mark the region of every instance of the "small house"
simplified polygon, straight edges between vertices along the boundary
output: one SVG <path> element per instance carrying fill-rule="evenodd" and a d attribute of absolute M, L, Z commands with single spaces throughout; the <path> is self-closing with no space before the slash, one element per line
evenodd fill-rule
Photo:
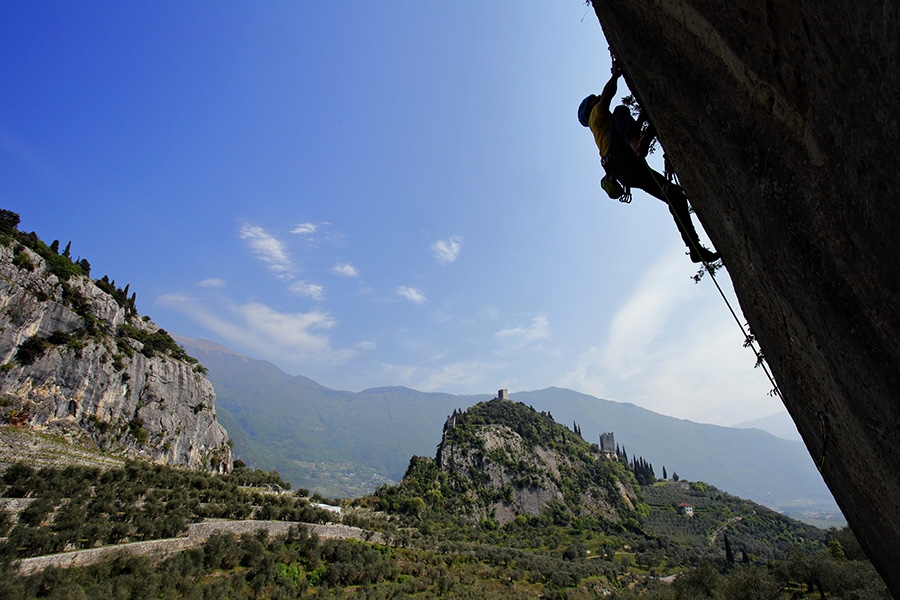
<path fill-rule="evenodd" d="M 679 514 L 687 516 L 692 517 L 694 513 L 692 504 L 687 503 L 682 503 L 678 505 L 677 510 Z"/>

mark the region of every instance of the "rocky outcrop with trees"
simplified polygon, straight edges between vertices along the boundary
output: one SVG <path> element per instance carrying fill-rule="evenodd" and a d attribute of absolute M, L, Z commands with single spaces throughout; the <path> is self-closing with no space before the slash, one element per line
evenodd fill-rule
<path fill-rule="evenodd" d="M 214 391 L 202 366 L 184 352 L 166 332 L 136 312 L 135 296 L 108 279 L 91 280 L 88 260 L 72 260 L 68 245 L 60 254 L 58 241 L 46 246 L 35 233 L 25 234 L 17 230 L 19 216 L 9 211 L 0 211 L 0 424 L 25 426 L 95 445 L 100 449 L 161 462 L 221 472 L 231 471 L 232 461 L 227 432 L 216 420 Z"/>
<path fill-rule="evenodd" d="M 502 526 L 520 517 L 534 517 L 551 512 L 561 518 L 565 515 L 588 516 L 618 522 L 632 516 L 638 502 L 634 474 L 618 458 L 604 455 L 596 444 L 589 444 L 566 427 L 555 422 L 550 414 L 538 412 L 523 404 L 500 399 L 494 399 L 454 413 L 447 420 L 435 459 L 414 456 L 401 484 L 395 488 L 385 487 L 376 492 L 382 508 L 418 514 L 425 510 L 462 514 Z"/>

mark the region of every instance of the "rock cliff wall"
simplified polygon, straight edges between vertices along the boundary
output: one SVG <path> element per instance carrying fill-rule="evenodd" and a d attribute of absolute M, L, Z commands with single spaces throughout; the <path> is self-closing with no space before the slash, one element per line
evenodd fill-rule
<path fill-rule="evenodd" d="M 723 257 L 744 312 L 774 374 L 784 402 L 826 482 L 865 549 L 895 596 L 900 597 L 900 451 L 897 439 L 900 424 L 900 172 L 893 163 L 900 140 L 898 97 L 900 90 L 900 4 L 894 1 L 864 2 L 761 0 L 735 3 L 688 0 L 592 0 L 607 39 L 624 70 L 628 84 L 656 124 L 661 142 L 706 230 Z"/>
<path fill-rule="evenodd" d="M 129 304 L 98 287 L 91 279 L 80 274 L 61 281 L 38 254 L 15 243 L 0 246 L 0 423 L 26 426 L 92 442 L 100 448 L 165 463 L 230 473 L 232 460 L 226 430 L 215 420 L 215 392 L 200 366 L 187 360 L 166 334 L 146 318 L 140 318 Z"/>

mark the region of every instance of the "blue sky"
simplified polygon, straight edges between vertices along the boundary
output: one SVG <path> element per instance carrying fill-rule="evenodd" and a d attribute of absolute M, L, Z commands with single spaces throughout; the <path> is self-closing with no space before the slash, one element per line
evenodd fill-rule
<path fill-rule="evenodd" d="M 609 74 L 608 48 L 594 14 L 580 1 L 310 2 L 4 2 L 0 8 L 0 187 L 3 207 L 21 214 L 21 229 L 72 244 L 72 255 L 89 259 L 94 277 L 109 276 L 137 293 L 138 309 L 171 333 L 213 340 L 335 389 L 358 390 L 387 384 L 462 394 L 539 389 L 556 385 L 702 422 L 733 424 L 782 411 L 712 283 L 691 281 L 695 273 L 665 206 L 638 191 L 631 206 L 609 200 L 599 187 L 601 171 L 591 136 L 576 120 L 576 106 L 586 94 L 599 91 Z M 725 272 L 719 278 L 735 302 Z"/>

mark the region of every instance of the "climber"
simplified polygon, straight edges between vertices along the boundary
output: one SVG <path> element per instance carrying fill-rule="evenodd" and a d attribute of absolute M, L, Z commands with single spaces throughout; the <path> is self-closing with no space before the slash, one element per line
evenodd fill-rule
<path fill-rule="evenodd" d="M 647 120 L 642 112 L 636 122 L 627 106 L 619 104 L 611 114 L 610 105 L 617 88 L 617 81 L 622 73 L 617 64 L 613 62 L 610 79 L 605 85 L 600 96 L 590 95 L 583 100 L 578 110 L 578 120 L 584 126 L 590 128 L 601 156 L 601 164 L 609 177 L 626 186 L 640 189 L 667 203 L 683 240 L 688 248 L 692 262 L 712 263 L 720 258 L 719 254 L 702 246 L 697 233 L 691 221 L 688 201 L 681 187 L 668 181 L 665 176 L 650 168 L 645 159 L 648 153 L 655 131 L 651 123 L 642 134 L 642 129 Z"/>

